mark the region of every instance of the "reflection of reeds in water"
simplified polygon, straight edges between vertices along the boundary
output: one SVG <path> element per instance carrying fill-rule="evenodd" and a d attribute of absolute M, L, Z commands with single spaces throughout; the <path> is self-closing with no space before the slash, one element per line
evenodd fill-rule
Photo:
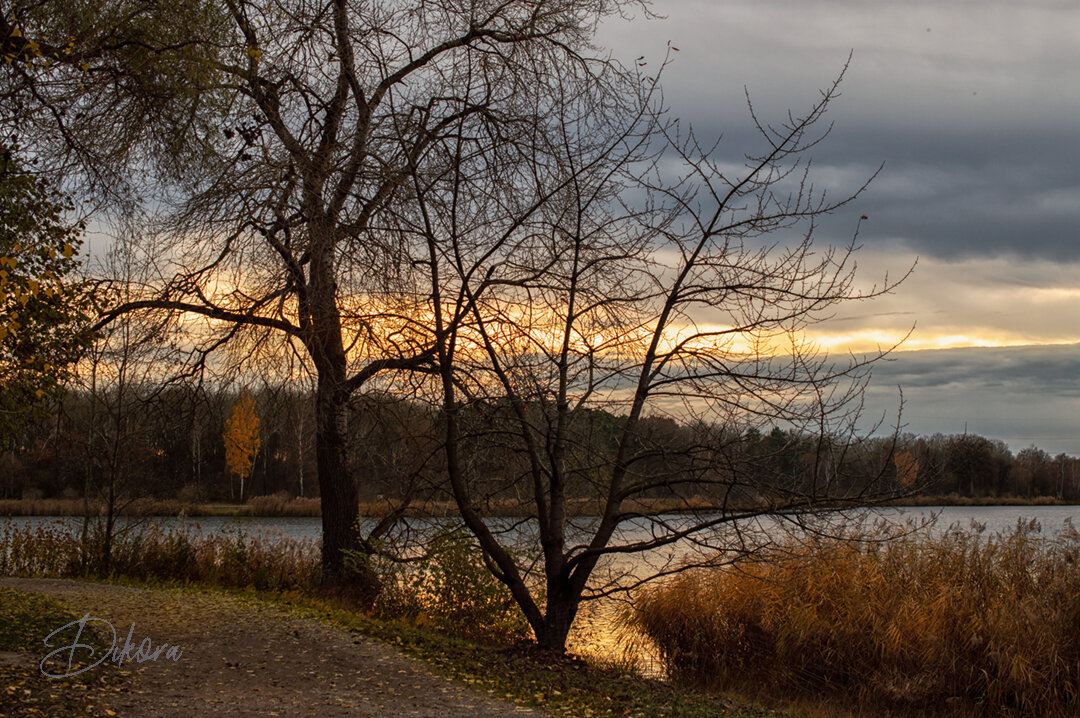
<path fill-rule="evenodd" d="M 635 621 L 658 647 L 673 676 L 729 690 L 831 699 L 872 709 L 903 710 L 912 714 L 1070 716 L 1080 715 L 1080 535 L 1070 524 L 1054 539 L 1040 537 L 1036 524 L 1019 526 L 1011 533 L 989 537 L 957 530 L 938 537 L 919 534 L 887 542 L 831 540 L 786 547 L 786 552 L 737 568 L 693 571 L 642 594 L 637 604 Z"/>

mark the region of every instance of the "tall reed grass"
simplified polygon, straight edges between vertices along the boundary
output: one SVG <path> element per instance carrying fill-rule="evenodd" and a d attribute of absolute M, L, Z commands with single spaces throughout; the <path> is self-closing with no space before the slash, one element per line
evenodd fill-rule
<path fill-rule="evenodd" d="M 937 536 L 922 534 L 876 543 L 874 535 L 862 535 L 860 540 L 821 540 L 807 545 L 790 545 L 771 558 L 731 568 L 691 571 L 639 598 L 632 621 L 658 648 L 672 677 L 746 694 L 799 696 L 826 705 L 857 706 L 862 714 L 1080 716 L 1080 534 L 1069 524 L 1056 538 L 1042 538 L 1034 521 L 1004 535 L 985 536 L 960 530 Z"/>
<path fill-rule="evenodd" d="M 101 577 L 122 576 L 139 580 L 197 582 L 230 587 L 251 587 L 261 590 L 308 590 L 319 584 L 319 561 L 318 542 L 265 533 L 250 535 L 239 531 L 222 534 L 200 534 L 197 529 L 163 530 L 155 526 L 115 532 L 112 541 L 111 554 L 107 563 L 102 555 L 103 535 L 99 525 L 92 524 L 85 543 L 76 533 L 58 524 L 42 524 L 34 528 L 5 521 L 0 524 L 0 575 L 44 577 Z"/>

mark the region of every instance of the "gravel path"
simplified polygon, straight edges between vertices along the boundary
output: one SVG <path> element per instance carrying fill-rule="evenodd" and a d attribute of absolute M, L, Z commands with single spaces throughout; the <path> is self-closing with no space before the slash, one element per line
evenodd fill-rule
<path fill-rule="evenodd" d="M 77 616 L 88 614 L 111 622 L 121 643 L 134 622 L 133 643 L 137 645 L 149 636 L 154 647 L 164 643 L 182 648 L 180 661 L 167 660 L 163 653 L 157 661 L 123 664 L 132 674 L 125 683 L 129 692 L 106 697 L 103 704 L 123 718 L 218 715 L 247 716 L 316 716 L 323 718 L 370 716 L 429 716 L 471 718 L 514 715 L 541 717 L 543 713 L 502 702 L 431 673 L 424 664 L 376 641 L 270 607 L 251 606 L 226 595 L 137 588 L 57 579 L 0 578 L 0 585 L 54 596 Z M 107 662 L 91 670 L 118 670 L 114 664 Z"/>

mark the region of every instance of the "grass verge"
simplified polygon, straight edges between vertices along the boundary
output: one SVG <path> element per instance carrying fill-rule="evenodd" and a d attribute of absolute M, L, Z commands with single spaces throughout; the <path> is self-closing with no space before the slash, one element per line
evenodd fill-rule
<path fill-rule="evenodd" d="M 765 718 L 784 714 L 725 698 L 716 694 L 642 677 L 615 666 L 601 665 L 570 656 L 560 656 L 539 650 L 534 644 L 523 642 L 506 648 L 484 645 L 423 630 L 398 621 L 383 621 L 349 610 L 324 599 L 289 594 L 265 595 L 256 598 L 323 621 L 345 630 L 360 633 L 397 647 L 406 653 L 425 661 L 437 672 L 497 697 L 519 704 L 538 708 L 557 716 L 609 716 L 705 718 Z"/>
<path fill-rule="evenodd" d="M 73 718 L 77 716 L 111 717 L 118 714 L 100 705 L 103 697 L 123 691 L 129 671 L 119 670 L 100 671 L 91 670 L 64 678 L 46 678 L 38 664 L 47 651 L 42 639 L 57 629 L 78 618 L 52 598 L 0 586 L 0 704 L 0 717 L 47 716 L 58 718 Z M 94 646 L 96 651 L 107 650 L 109 646 L 100 636 L 89 629 L 79 639 Z M 85 659 L 71 663 L 74 670 L 88 664 Z"/>
<path fill-rule="evenodd" d="M 298 591 L 262 591 L 211 586 L 121 581 L 130 585 L 228 595 L 255 606 L 271 606 L 394 646 L 406 654 L 424 661 L 434 672 L 505 701 L 540 709 L 551 715 L 568 717 L 617 716 L 640 718 L 784 718 L 792 715 L 708 691 L 643 677 L 618 666 L 598 664 L 572 656 L 560 656 L 539 650 L 534 643 L 522 642 L 505 647 L 479 643 L 417 627 L 406 621 L 380 619 L 355 610 L 347 601 Z"/>

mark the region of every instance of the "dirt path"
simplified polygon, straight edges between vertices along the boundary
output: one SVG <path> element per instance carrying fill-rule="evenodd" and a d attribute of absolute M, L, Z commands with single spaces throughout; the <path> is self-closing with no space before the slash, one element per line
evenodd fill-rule
<path fill-rule="evenodd" d="M 226 595 L 146 589 L 65 580 L 0 578 L 0 585 L 54 596 L 78 616 L 88 614 L 111 622 L 121 643 L 134 622 L 133 643 L 137 645 L 149 636 L 154 647 L 164 642 L 182 648 L 182 657 L 175 662 L 162 656 L 156 661 L 123 664 L 133 673 L 126 682 L 129 692 L 104 698 L 103 705 L 123 718 L 221 715 L 246 716 L 317 716 L 321 718 L 368 716 L 425 716 L 483 718 L 508 715 L 541 716 L 545 714 L 494 699 L 431 673 L 424 665 L 384 644 L 270 607 L 252 607 Z M 118 670 L 114 664 L 107 662 L 92 670 Z"/>

